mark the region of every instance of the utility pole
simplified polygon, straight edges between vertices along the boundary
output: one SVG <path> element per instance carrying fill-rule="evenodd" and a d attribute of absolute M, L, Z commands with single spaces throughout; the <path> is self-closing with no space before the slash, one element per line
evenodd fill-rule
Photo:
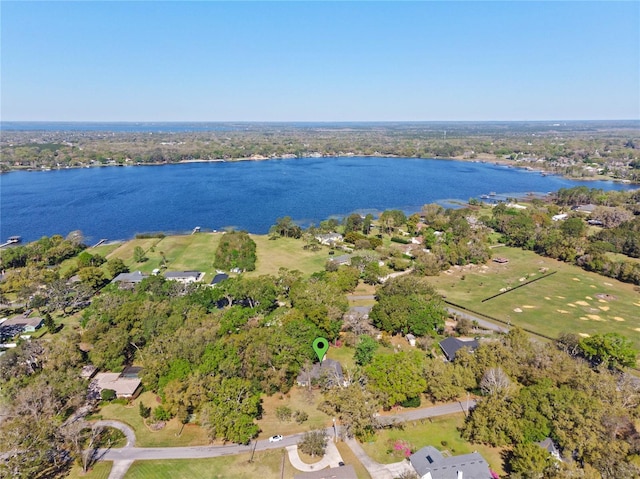
<path fill-rule="evenodd" d="M 258 440 L 256 439 L 254 442 L 254 446 L 252 452 L 249 462 L 250 463 L 254 462 L 253 461 L 254 454 L 256 449 Z M 251 442 L 251 439 L 250 440 Z"/>

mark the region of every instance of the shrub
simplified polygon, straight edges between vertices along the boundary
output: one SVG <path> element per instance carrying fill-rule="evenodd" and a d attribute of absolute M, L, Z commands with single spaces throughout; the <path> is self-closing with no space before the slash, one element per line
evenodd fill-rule
<path fill-rule="evenodd" d="M 276 409 L 276 416 L 280 422 L 287 422 L 291 420 L 292 416 L 292 411 L 289 407 L 285 406 L 281 406 Z"/>
<path fill-rule="evenodd" d="M 139 413 L 142 418 L 149 418 L 151 414 L 151 407 L 146 407 L 141 401 L 139 404 Z"/>
<path fill-rule="evenodd" d="M 404 401 L 399 404 L 403 407 L 414 407 L 412 408 L 419 407 L 421 404 L 421 400 L 420 396 L 417 396 L 412 398 L 408 398 Z"/>
<path fill-rule="evenodd" d="M 293 414 L 293 418 L 297 424 L 301 424 L 306 421 L 307 421 L 308 417 L 307 413 L 301 410 L 296 410 Z"/>
<path fill-rule="evenodd" d="M 100 394 L 102 400 L 105 401 L 111 401 L 115 399 L 116 397 L 116 393 L 114 390 L 110 389 L 103 389 Z"/>
<path fill-rule="evenodd" d="M 157 421 L 166 421 L 170 419 L 171 419 L 171 417 L 170 413 L 163 408 L 163 406 L 157 406 L 153 411 L 153 418 Z"/>

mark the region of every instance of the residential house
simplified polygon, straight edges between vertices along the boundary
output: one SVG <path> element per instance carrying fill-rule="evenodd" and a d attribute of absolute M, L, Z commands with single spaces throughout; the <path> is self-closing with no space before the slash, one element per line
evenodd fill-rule
<path fill-rule="evenodd" d="M 487 462 L 478 452 L 457 456 L 444 457 L 441 452 L 431 446 L 426 446 L 410 456 L 409 460 L 418 475 L 419 479 L 490 479 L 494 478 Z"/>
<path fill-rule="evenodd" d="M 559 461 L 562 460 L 559 452 L 555 444 L 551 438 L 547 436 L 543 441 L 536 443 L 541 447 L 550 453 L 553 458 Z"/>
<path fill-rule="evenodd" d="M 141 381 L 138 377 L 139 368 L 125 368 L 122 373 L 105 372 L 96 374 L 89 385 L 89 397 L 93 399 L 99 399 L 102 391 L 106 389 L 113 390 L 118 398 L 134 399 L 138 396 L 142 389 Z"/>
<path fill-rule="evenodd" d="M 351 263 L 351 255 L 340 255 L 342 256 L 333 257 L 329 259 L 330 262 L 339 265 L 337 266 L 346 265 L 350 265 Z"/>
<path fill-rule="evenodd" d="M 197 271 L 168 271 L 164 273 L 165 279 L 179 282 L 184 284 L 188 284 L 198 282 L 203 278 L 205 273 Z"/>
<path fill-rule="evenodd" d="M 468 348 L 472 352 L 479 346 L 478 341 L 474 339 L 464 339 L 453 337 L 448 337 L 440 342 L 439 345 L 441 349 L 445 355 L 448 361 L 453 361 L 455 358 L 458 351 L 463 348 Z"/>
<path fill-rule="evenodd" d="M 140 271 L 136 271 L 131 273 L 121 273 L 116 276 L 110 283 L 117 283 L 121 289 L 132 289 L 135 285 L 139 283 L 143 280 L 149 277 L 149 275 L 141 273 Z"/>
<path fill-rule="evenodd" d="M 11 338 L 21 333 L 30 332 L 34 332 L 44 324 L 44 319 L 40 317 L 29 318 L 22 315 L 18 315 L 4 321 L 0 325 L 0 338 Z"/>
<path fill-rule="evenodd" d="M 217 273 L 212 280 L 210 284 L 211 286 L 215 286 L 222 282 L 230 277 L 227 274 L 223 273 Z"/>
<path fill-rule="evenodd" d="M 321 244 L 329 246 L 333 246 L 338 243 L 343 241 L 343 237 L 340 233 L 331 232 L 333 233 L 321 234 L 314 237 Z"/>
<path fill-rule="evenodd" d="M 560 214 L 559 214 L 552 216 L 552 221 L 560 221 L 565 220 L 568 216 L 568 214 L 564 213 Z"/>
<path fill-rule="evenodd" d="M 583 204 L 585 205 L 581 205 L 573 206 L 571 209 L 578 212 L 589 214 L 593 213 L 597 207 L 597 205 L 591 204 Z"/>
<path fill-rule="evenodd" d="M 311 369 L 301 371 L 296 380 L 298 385 L 302 387 L 307 387 L 316 380 L 326 379 L 335 385 L 339 385 L 346 386 L 341 365 L 338 361 L 330 359 L 326 359 L 320 363 L 314 363 Z"/>

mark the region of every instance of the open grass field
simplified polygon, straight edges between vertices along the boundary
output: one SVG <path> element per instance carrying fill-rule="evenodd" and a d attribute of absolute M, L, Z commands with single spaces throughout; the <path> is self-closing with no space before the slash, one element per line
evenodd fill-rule
<path fill-rule="evenodd" d="M 193 235 L 180 235 L 146 239 L 134 239 L 118 245 L 105 245 L 88 251 L 92 253 L 104 251 L 107 258 L 121 258 L 131 271 L 137 270 L 148 274 L 160 266 L 164 254 L 167 264 L 167 269 L 171 271 L 196 270 L 207 273 L 204 282 L 210 281 L 215 273 L 213 261 L 222 233 L 200 233 Z M 323 269 L 328 256 L 328 248 L 322 248 L 315 252 L 303 250 L 303 241 L 289 238 L 280 238 L 276 240 L 269 240 L 267 235 L 250 235 L 256 243 L 258 260 L 255 271 L 246 274 L 252 276 L 271 274 L 276 275 L 281 267 L 300 271 L 306 276 Z M 139 264 L 133 260 L 133 251 L 136 246 L 141 246 L 148 260 Z"/>
<path fill-rule="evenodd" d="M 66 477 L 66 479 L 107 479 L 111 470 L 112 466 L 112 461 L 100 461 L 95 463 L 92 467 L 86 474 L 82 472 L 82 468 L 75 463 L 70 472 Z"/>
<path fill-rule="evenodd" d="M 125 476 L 125 479 L 253 479 L 257 478 L 268 479 L 293 478 L 296 470 L 291 466 L 285 453 L 285 448 L 254 453 L 253 462 L 249 464 L 250 454 L 246 454 L 206 459 L 147 461 L 135 461 Z M 284 471 L 282 471 L 283 465 L 284 456 Z"/>
<path fill-rule="evenodd" d="M 328 427 L 332 425 L 332 418 L 317 409 L 317 405 L 321 402 L 321 393 L 317 390 L 312 390 L 311 396 L 306 389 L 295 387 L 286 395 L 277 394 L 270 396 L 262 396 L 263 417 L 257 422 L 261 430 L 259 438 L 264 439 L 276 434 L 288 435 Z M 297 424 L 295 421 L 283 422 L 276 417 L 276 409 L 282 406 L 288 406 L 292 411 L 301 410 L 308 414 L 308 420 L 301 424 Z"/>
<path fill-rule="evenodd" d="M 151 431 L 144 423 L 142 418 L 139 414 L 139 402 L 141 401 L 148 407 L 155 407 L 159 405 L 154 394 L 146 391 L 129 405 L 113 404 L 102 406 L 98 414 L 104 419 L 118 420 L 127 424 L 133 428 L 136 436 L 136 446 L 143 447 L 171 447 L 201 445 L 205 445 L 210 443 L 205 430 L 197 425 L 187 424 L 183 429 L 181 423 L 175 418 L 167 422 L 166 426 L 158 431 Z"/>
<path fill-rule="evenodd" d="M 329 257 L 327 247 L 322 247 L 317 251 L 303 250 L 305 244 L 302 240 L 289 238 L 279 238 L 271 241 L 267 235 L 250 235 L 256 244 L 257 250 L 257 258 L 256 271 L 247 274 L 254 276 L 268 274 L 277 275 L 280 268 L 285 268 L 291 270 L 298 270 L 307 276 L 315 272 L 323 270 L 325 263 Z"/>
<path fill-rule="evenodd" d="M 532 252 L 513 248 L 502 247 L 493 250 L 494 257 L 503 257 L 509 260 L 508 264 L 489 263 L 483 266 L 462 267 L 442 274 L 430 280 L 442 294 L 451 302 L 551 337 L 557 337 L 565 331 L 583 336 L 611 332 L 618 332 L 631 340 L 636 347 L 640 349 L 640 293 L 634 291 L 634 286 L 582 270 L 575 266 L 539 256 Z M 512 288 L 554 271 L 553 275 L 511 291 L 482 303 L 482 300 L 498 293 L 504 288 Z"/>
<path fill-rule="evenodd" d="M 500 474 L 504 473 L 501 449 L 469 443 L 462 439 L 458 430 L 463 425 L 465 417 L 463 413 L 423 420 L 404 422 L 404 429 L 385 429 L 378 432 L 374 442 L 361 444 L 363 448 L 372 459 L 381 463 L 391 463 L 400 461 L 401 459 L 389 453 L 389 441 L 402 440 L 406 441 L 412 446 L 414 451 L 428 445 L 432 445 L 441 451 L 448 451 L 453 455 L 465 454 L 477 451 L 486 459 L 492 469 Z"/>

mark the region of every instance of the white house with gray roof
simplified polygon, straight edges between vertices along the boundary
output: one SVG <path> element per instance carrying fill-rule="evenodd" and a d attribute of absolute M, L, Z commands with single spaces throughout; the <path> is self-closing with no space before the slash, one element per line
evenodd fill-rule
<path fill-rule="evenodd" d="M 487 462 L 478 452 L 457 456 L 444 457 L 441 452 L 434 447 L 427 445 L 409 457 L 409 459 L 420 479 L 490 479 L 494 478 Z"/>

